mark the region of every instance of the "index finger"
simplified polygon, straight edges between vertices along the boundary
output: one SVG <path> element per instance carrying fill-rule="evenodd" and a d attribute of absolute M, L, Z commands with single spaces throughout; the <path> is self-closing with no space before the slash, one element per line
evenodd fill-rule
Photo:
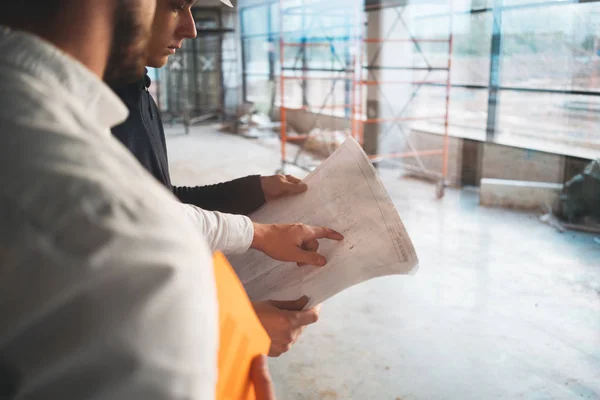
<path fill-rule="evenodd" d="M 324 238 L 339 241 L 343 240 L 344 236 L 338 232 L 332 229 L 325 227 L 317 227 L 311 226 L 310 229 L 311 234 L 309 238 L 304 242 L 314 239 L 320 239 Z"/>

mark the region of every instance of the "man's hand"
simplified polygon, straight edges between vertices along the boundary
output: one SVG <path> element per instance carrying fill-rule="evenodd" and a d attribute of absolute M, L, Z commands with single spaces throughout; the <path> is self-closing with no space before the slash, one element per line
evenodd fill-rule
<path fill-rule="evenodd" d="M 269 373 L 267 360 L 264 355 L 258 355 L 252 362 L 250 372 L 250 379 L 253 384 L 257 400 L 275 400 L 274 390 L 272 380 Z"/>
<path fill-rule="evenodd" d="M 299 224 L 285 225 L 275 224 L 271 225 L 254 223 L 254 237 L 251 247 L 264 253 L 275 260 L 287 262 L 295 262 L 299 264 L 306 264 L 318 266 L 324 266 L 327 260 L 321 255 L 317 253 L 318 247 L 318 243 L 317 239 L 327 238 L 333 240 L 340 241 L 344 239 L 341 234 L 331 229 L 323 227 L 316 227 Z"/>
<path fill-rule="evenodd" d="M 266 202 L 272 201 L 279 198 L 302 193 L 308 189 L 307 185 L 297 178 L 290 175 L 275 175 L 260 178 L 262 188 Z"/>
<path fill-rule="evenodd" d="M 320 311 L 320 306 L 315 307 L 307 310 L 301 310 L 308 303 L 308 297 L 304 296 L 299 299 L 294 301 L 272 301 L 274 300 L 253 303 L 253 306 L 260 321 L 271 339 L 271 345 L 269 353 L 269 357 L 277 357 L 288 351 L 291 347 L 298 339 L 306 326 L 317 322 Z"/>

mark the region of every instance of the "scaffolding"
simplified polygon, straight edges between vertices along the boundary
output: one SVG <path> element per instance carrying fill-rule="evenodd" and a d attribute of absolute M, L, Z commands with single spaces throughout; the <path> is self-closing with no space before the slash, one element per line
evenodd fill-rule
<path fill-rule="evenodd" d="M 330 120 L 326 127 L 331 128 L 332 121 L 338 122 L 346 134 L 357 137 L 358 125 L 347 121 L 353 121 L 358 109 L 356 102 L 357 78 L 360 72 L 359 56 L 362 15 L 362 1 L 352 0 L 317 1 L 305 0 L 279 0 L 279 20 L 280 26 L 279 49 L 279 98 L 281 125 L 280 131 L 281 149 L 281 173 L 289 164 L 308 170 L 314 166 L 301 163 L 301 156 L 315 136 L 320 136 L 328 155 L 336 149 L 326 144 L 332 143 L 326 132 L 319 130 L 323 118 Z M 303 111 L 309 112 L 312 120 L 302 131 L 307 133 L 290 132 L 289 113 Z M 293 103 L 287 96 L 295 84 L 302 90 L 301 101 Z M 287 142 L 295 142 L 300 144 L 296 154 L 292 159 L 288 159 Z M 344 87 L 342 99 L 338 97 L 340 84 Z"/>
<path fill-rule="evenodd" d="M 443 197 L 448 180 L 449 124 L 450 90 L 451 86 L 450 77 L 453 39 L 452 14 L 452 1 L 429 3 L 447 7 L 448 29 L 447 36 L 433 38 L 419 37 L 412 32 L 412 27 L 407 23 L 404 13 L 411 5 L 423 5 L 421 1 L 413 4 L 406 2 L 365 5 L 365 14 L 385 12 L 395 15 L 388 30 L 382 36 L 379 29 L 374 34 L 368 34 L 371 30 L 367 28 L 363 43 L 365 47 L 360 53 L 362 69 L 359 84 L 359 88 L 358 136 L 360 143 L 364 145 L 364 136 L 365 126 L 376 124 L 378 141 L 387 135 L 400 135 L 406 146 L 405 151 L 380 153 L 379 149 L 369 156 L 373 163 L 386 162 L 401 166 L 407 170 L 437 182 L 436 193 L 438 198 Z M 442 148 L 418 148 L 411 138 L 412 128 L 406 126 L 417 121 L 436 120 L 443 123 Z M 431 114 L 419 112 L 414 115 L 410 115 L 411 106 L 423 87 L 445 87 L 444 109 Z M 380 60 L 385 44 L 392 44 L 400 50 L 401 45 L 412 45 L 412 52 L 420 58 L 420 62 L 411 62 L 407 65 L 388 65 Z M 430 62 L 423 47 L 431 44 L 445 46 L 447 51 L 445 59 L 436 61 L 437 65 Z M 441 157 L 441 171 L 430 170 L 425 164 L 423 157 Z M 363 89 L 377 95 L 375 111 L 371 110 L 369 106 L 363 111 L 362 105 L 369 102 L 364 96 Z M 392 87 L 405 96 L 404 103 L 398 104 L 396 98 L 392 102 L 387 94 Z M 417 164 L 407 163 L 405 159 L 413 159 Z M 381 111 L 382 103 L 388 110 Z M 386 73 L 393 78 L 383 77 Z M 401 36 L 395 35 L 401 31 Z M 444 77 L 439 77 L 440 72 Z"/>
<path fill-rule="evenodd" d="M 405 149 L 401 151 L 383 152 L 379 148 L 369 152 L 373 164 L 390 163 L 437 182 L 436 191 L 438 198 L 443 196 L 448 180 L 450 77 L 453 38 L 452 31 L 452 0 L 407 2 L 378 3 L 357 1 L 331 2 L 300 0 L 279 0 L 280 44 L 280 61 L 281 171 L 289 164 L 310 170 L 312 166 L 303 165 L 299 162 L 311 135 L 325 135 L 318 129 L 321 121 L 327 118 L 331 130 L 331 122 L 339 123 L 343 118 L 346 131 L 365 147 L 365 129 L 376 128 L 378 139 L 392 136 L 402 140 Z M 420 37 L 412 32 L 412 27 L 406 21 L 404 13 L 411 6 L 433 5 L 446 7 L 448 30 L 440 37 Z M 421 148 L 411 138 L 411 123 L 435 120 L 444 126 L 440 146 Z M 423 87 L 445 89 L 443 108 L 433 113 L 428 112 L 430 107 L 421 107 L 415 115 L 410 115 L 416 99 Z M 403 52 L 400 46 L 412 46 L 409 52 L 420 58 L 419 62 L 410 62 L 406 65 L 387 65 L 382 59 L 383 48 L 387 43 L 395 46 L 387 52 L 397 59 Z M 304 133 L 297 134 L 290 132 L 290 111 L 307 111 L 306 117 L 313 120 L 309 127 L 298 130 Z M 393 17 L 388 30 L 382 34 L 378 25 L 371 30 L 368 23 L 370 13 L 385 12 Z M 328 49 L 331 63 L 327 68 L 322 65 L 315 68 L 308 55 L 311 48 Z M 302 104 L 292 104 L 286 94 L 291 92 L 290 82 L 298 84 L 302 90 Z M 426 46 L 444 46 L 443 58 L 431 62 L 427 54 Z M 306 94 L 310 82 L 318 82 L 320 87 L 329 87 L 319 99 Z M 335 87 L 340 83 L 344 84 L 346 94 L 342 102 L 334 101 Z M 288 159 L 288 142 L 297 142 L 301 144 L 294 158 Z M 439 170 L 428 168 L 425 158 L 440 157 Z M 320 21 L 328 21 L 327 34 L 313 34 L 324 26 L 318 26 Z M 297 18 L 294 22 L 302 27 L 298 34 L 289 28 L 291 18 Z M 377 107 L 371 107 L 369 98 L 376 96 Z M 405 101 L 398 105 L 398 97 L 404 97 Z M 337 25 L 344 26 L 348 29 L 336 30 Z M 390 91 L 394 94 L 392 100 L 389 95 Z M 395 34 L 402 32 L 402 37 Z"/>

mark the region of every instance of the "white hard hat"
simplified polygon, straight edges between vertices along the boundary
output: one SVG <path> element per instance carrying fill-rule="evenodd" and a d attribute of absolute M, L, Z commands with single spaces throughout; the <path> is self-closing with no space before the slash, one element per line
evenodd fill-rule
<path fill-rule="evenodd" d="M 233 5 L 230 0 L 222 0 L 220 1 L 230 7 L 233 7 Z"/>

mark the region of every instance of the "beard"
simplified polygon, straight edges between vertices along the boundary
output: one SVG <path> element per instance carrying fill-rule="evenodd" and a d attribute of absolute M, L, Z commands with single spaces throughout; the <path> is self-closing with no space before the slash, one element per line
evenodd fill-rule
<path fill-rule="evenodd" d="M 103 79 L 112 86 L 117 86 L 121 84 L 128 83 L 141 79 L 145 72 L 145 64 L 147 53 L 147 46 L 150 34 L 150 27 L 152 22 L 152 18 L 145 18 L 151 14 L 146 13 L 139 1 L 125 0 L 118 0 L 115 10 L 113 37 L 109 58 Z"/>

